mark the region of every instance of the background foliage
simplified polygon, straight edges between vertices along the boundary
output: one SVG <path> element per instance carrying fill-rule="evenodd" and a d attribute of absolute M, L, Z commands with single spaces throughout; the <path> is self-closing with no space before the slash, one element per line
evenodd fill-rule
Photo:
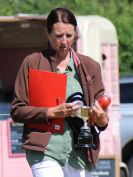
<path fill-rule="evenodd" d="M 80 0 L 57 0 L 59 1 L 53 0 L 0 0 L 0 15 L 15 15 L 19 13 L 46 14 L 53 8 L 63 6 L 61 7 L 66 7 L 73 11 L 76 15 L 101 15 L 108 18 L 109 19 L 113 22 L 116 27 L 118 34 L 120 49 L 119 47 L 120 71 L 120 75 L 128 75 L 132 74 L 133 76 L 133 9 L 133 0 Z"/>

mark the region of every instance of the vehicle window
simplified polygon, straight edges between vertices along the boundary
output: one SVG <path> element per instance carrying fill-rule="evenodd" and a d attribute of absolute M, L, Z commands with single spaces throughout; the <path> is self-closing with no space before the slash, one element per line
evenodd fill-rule
<path fill-rule="evenodd" d="M 123 83 L 121 80 L 120 85 L 120 102 L 123 103 L 133 103 L 133 81 L 130 80 L 131 81 L 127 82 L 129 80 L 126 81 L 127 80 L 123 81 Z"/>

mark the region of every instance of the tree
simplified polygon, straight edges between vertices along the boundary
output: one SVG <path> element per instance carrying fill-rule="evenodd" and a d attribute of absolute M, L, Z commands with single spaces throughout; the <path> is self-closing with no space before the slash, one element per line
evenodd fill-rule
<path fill-rule="evenodd" d="M 80 15 L 100 15 L 106 17 L 112 21 L 116 27 L 118 33 L 120 53 L 119 57 L 120 59 L 120 74 L 122 75 L 129 74 L 133 74 L 133 58 L 132 60 L 133 54 L 133 22 L 132 18 L 133 14 L 132 8 L 133 10 L 133 4 L 132 0 L 100 0 L 72 0 L 74 1 L 68 0 L 57 0 L 59 1 L 53 0 L 37 0 L 39 1 L 33 0 L 0 0 L 0 15 L 15 15 L 19 13 L 23 13 L 42 14 L 46 14 L 53 8 L 63 6 L 61 7 L 66 7 L 73 11 L 75 14 Z"/>

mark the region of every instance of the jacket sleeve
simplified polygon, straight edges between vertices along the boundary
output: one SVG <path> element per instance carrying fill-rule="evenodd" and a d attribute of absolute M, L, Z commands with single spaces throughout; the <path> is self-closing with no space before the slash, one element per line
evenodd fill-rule
<path fill-rule="evenodd" d="M 104 85 L 102 81 L 102 76 L 100 64 L 98 62 L 97 69 L 97 73 L 95 77 L 94 84 L 94 94 L 95 92 L 94 96 L 95 100 L 97 100 L 102 96 L 103 96 L 105 90 Z M 103 131 L 107 128 L 108 124 L 102 127 L 99 127 L 99 126 L 95 124 L 97 127 L 99 131 Z M 109 110 L 105 109 L 107 110 L 103 110 L 107 112 Z"/>
<path fill-rule="evenodd" d="M 94 94 L 94 99 L 96 100 L 100 98 L 104 93 L 105 90 L 104 87 L 102 79 L 101 68 L 99 63 L 98 62 L 96 66 L 95 64 L 96 69 L 95 67 L 95 76 L 93 84 Z"/>
<path fill-rule="evenodd" d="M 30 57 L 26 57 L 22 63 L 15 82 L 14 95 L 11 107 L 11 111 L 10 114 L 12 118 L 15 122 L 26 123 L 32 122 L 33 123 L 43 123 L 48 122 L 48 120 L 46 116 L 47 110 L 49 108 L 43 107 L 34 107 L 29 105 L 28 80 L 28 76 L 29 70 L 31 67 L 30 61 L 29 58 Z"/>

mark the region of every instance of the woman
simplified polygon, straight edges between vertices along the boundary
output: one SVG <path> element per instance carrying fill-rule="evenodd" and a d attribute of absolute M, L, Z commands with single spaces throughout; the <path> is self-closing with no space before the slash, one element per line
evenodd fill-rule
<path fill-rule="evenodd" d="M 90 58 L 76 53 L 72 48 L 73 45 L 78 36 L 77 31 L 77 22 L 75 17 L 72 12 L 64 8 L 58 8 L 51 11 L 47 19 L 47 30 L 49 42 L 47 49 L 41 53 L 34 53 L 26 57 L 23 62 L 18 73 L 15 85 L 15 92 L 12 104 L 11 116 L 14 121 L 24 123 L 23 143 L 23 147 L 26 151 L 26 157 L 32 171 L 34 177 L 91 177 L 91 172 L 97 160 L 100 146 L 99 139 L 99 132 L 105 129 L 108 123 L 108 119 L 107 112 L 101 108 L 97 101 L 104 93 L 104 87 L 102 82 L 100 66 L 97 62 Z M 66 101 L 54 107 L 35 107 L 30 105 L 29 100 L 28 74 L 30 69 L 44 70 L 45 71 L 65 73 L 68 77 L 67 82 L 67 91 Z M 75 148 L 75 136 L 79 137 L 75 132 L 74 127 L 79 119 L 75 116 L 80 107 L 79 102 L 69 98 L 76 93 L 80 93 L 80 94 L 85 105 L 91 107 L 89 123 L 91 121 L 91 129 L 95 146 L 95 148 Z M 51 119 L 58 118 L 64 121 L 64 128 L 63 133 L 57 133 L 34 129 L 27 127 L 29 123 L 49 124 Z"/>

